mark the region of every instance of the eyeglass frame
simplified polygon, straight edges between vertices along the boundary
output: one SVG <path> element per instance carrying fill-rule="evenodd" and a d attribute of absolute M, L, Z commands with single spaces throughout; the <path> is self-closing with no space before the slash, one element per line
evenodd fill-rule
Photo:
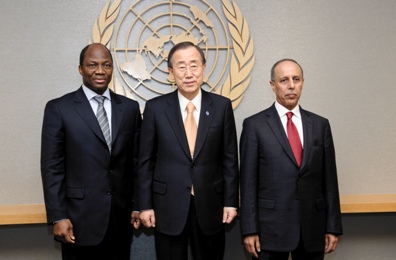
<path fill-rule="evenodd" d="M 172 69 L 176 71 L 178 73 L 183 74 L 187 73 L 188 70 L 193 73 L 197 72 L 198 71 L 203 67 L 203 64 L 201 64 L 199 65 L 194 63 L 189 65 L 184 65 L 186 64 L 182 63 L 178 66 L 180 67 L 172 67 Z"/>

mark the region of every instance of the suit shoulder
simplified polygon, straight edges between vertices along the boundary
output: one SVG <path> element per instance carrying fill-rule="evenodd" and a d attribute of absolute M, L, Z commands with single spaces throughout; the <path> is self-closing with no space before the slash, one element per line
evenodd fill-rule
<path fill-rule="evenodd" d="M 172 95 L 177 95 L 177 94 L 173 92 L 163 95 L 152 98 L 151 99 L 146 101 L 146 106 L 153 106 L 157 107 L 160 106 L 164 106 L 165 104 L 174 103 L 177 99 L 175 101 L 175 97 Z"/>
<path fill-rule="evenodd" d="M 270 112 L 270 111 L 269 107 L 268 109 L 263 110 L 252 115 L 244 119 L 244 122 L 250 122 L 261 121 L 269 116 L 266 115 Z"/>
<path fill-rule="evenodd" d="M 326 118 L 310 111 L 305 110 L 303 109 L 299 109 L 302 111 L 300 112 L 304 114 L 312 120 L 323 121 L 327 122 L 330 121 Z"/>
<path fill-rule="evenodd" d="M 63 95 L 63 96 L 52 99 L 47 102 L 47 104 L 59 104 L 65 102 L 67 102 L 73 99 L 75 95 L 75 93 L 78 91 L 74 91 Z"/>
<path fill-rule="evenodd" d="M 139 107 L 139 103 L 136 101 L 124 96 L 113 92 L 113 93 L 115 96 L 117 98 L 122 102 L 130 105 Z"/>
<path fill-rule="evenodd" d="M 205 93 L 217 104 L 231 103 L 231 100 L 228 98 L 218 94 L 210 92 L 203 91 L 201 92 Z M 204 93 L 203 95 L 205 95 Z"/>

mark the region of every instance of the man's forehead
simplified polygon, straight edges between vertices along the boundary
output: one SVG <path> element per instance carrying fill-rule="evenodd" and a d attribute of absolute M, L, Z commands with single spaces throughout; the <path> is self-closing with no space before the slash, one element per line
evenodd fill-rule
<path fill-rule="evenodd" d="M 195 59 L 185 60 L 178 60 L 177 59 L 176 64 L 182 64 L 191 63 L 195 63 L 199 62 L 199 59 L 197 59 L 193 58 Z"/>
<path fill-rule="evenodd" d="M 302 72 L 299 66 L 295 63 L 291 61 L 283 61 L 276 66 L 275 70 L 275 74 L 283 74 L 287 73 L 288 74 L 292 72 L 295 72 L 292 74 L 296 74 L 296 76 L 301 76 Z"/>

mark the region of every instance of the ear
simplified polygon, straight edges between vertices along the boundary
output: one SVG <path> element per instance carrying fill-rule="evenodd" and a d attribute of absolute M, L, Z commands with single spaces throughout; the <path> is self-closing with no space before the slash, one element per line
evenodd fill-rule
<path fill-rule="evenodd" d="M 269 82 L 273 91 L 274 93 L 275 91 L 275 85 L 274 81 L 270 80 Z"/>
<path fill-rule="evenodd" d="M 174 82 L 175 80 L 174 79 L 173 68 L 168 67 L 168 72 L 169 74 L 168 79 L 170 82 Z"/>
<path fill-rule="evenodd" d="M 82 66 L 80 64 L 78 68 L 80 75 L 82 75 Z"/>

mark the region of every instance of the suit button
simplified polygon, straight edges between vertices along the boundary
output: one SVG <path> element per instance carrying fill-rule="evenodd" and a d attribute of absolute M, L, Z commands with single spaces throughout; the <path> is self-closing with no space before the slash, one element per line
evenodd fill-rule
<path fill-rule="evenodd" d="M 191 164 L 191 168 L 194 169 L 196 167 L 195 164 Z"/>
<path fill-rule="evenodd" d="M 187 186 L 186 190 L 189 192 L 191 192 L 191 187 L 189 186 Z"/>
<path fill-rule="evenodd" d="M 106 193 L 107 195 L 111 195 L 111 191 L 107 191 Z"/>

